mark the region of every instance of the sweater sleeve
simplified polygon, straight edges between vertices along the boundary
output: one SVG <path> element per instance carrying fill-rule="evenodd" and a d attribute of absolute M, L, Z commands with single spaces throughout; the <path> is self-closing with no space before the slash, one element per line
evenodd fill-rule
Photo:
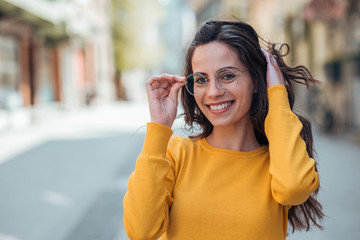
<path fill-rule="evenodd" d="M 169 209 L 173 203 L 172 192 L 174 184 L 174 162 L 167 153 L 167 145 L 172 134 L 172 130 L 166 126 L 155 123 L 148 123 L 146 135 L 143 149 L 137 160 L 136 166 L 134 171 L 129 178 L 128 185 L 128 189 L 125 195 L 123 203 L 124 211 L 124 223 L 125 229 L 131 240 L 144 239 L 149 240 L 158 239 L 167 228 L 169 219 Z"/>
<path fill-rule="evenodd" d="M 306 142 L 299 136 L 303 126 L 301 122 L 295 114 L 290 109 L 287 92 L 285 86 L 281 85 L 274 85 L 268 89 L 269 111 L 265 121 L 265 132 L 269 142 L 270 165 L 271 183 L 271 189 L 274 199 L 281 204 L 287 206 L 298 205 L 306 201 L 312 192 L 318 188 L 319 181 L 318 174 L 315 169 L 315 163 L 314 159 L 310 158 L 306 149 Z"/>

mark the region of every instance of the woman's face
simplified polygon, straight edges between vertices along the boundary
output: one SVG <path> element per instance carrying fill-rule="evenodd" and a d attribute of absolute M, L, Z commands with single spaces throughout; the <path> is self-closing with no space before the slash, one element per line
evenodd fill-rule
<path fill-rule="evenodd" d="M 236 127 L 243 124 L 248 124 L 250 120 L 249 111 L 251 105 L 251 101 L 254 89 L 253 83 L 250 75 L 248 71 L 240 73 L 240 71 L 248 70 L 239 59 L 237 54 L 233 48 L 222 42 L 213 42 L 196 47 L 192 60 L 192 68 L 194 73 L 202 73 L 205 77 L 210 78 L 207 88 L 202 95 L 195 96 L 195 99 L 200 109 L 214 127 Z M 237 85 L 232 89 L 225 91 L 217 87 L 214 77 L 216 73 L 226 68 L 231 68 L 238 72 L 237 77 Z"/>

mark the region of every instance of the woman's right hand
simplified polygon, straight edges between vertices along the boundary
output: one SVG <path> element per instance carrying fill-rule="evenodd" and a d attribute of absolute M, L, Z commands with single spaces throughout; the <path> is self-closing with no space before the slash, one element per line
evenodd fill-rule
<path fill-rule="evenodd" d="M 155 122 L 171 127 L 176 117 L 177 112 L 178 100 L 178 95 L 180 88 L 185 85 L 185 78 L 175 75 L 163 74 L 158 76 L 152 77 L 145 83 L 148 97 L 150 114 L 151 118 L 151 122 Z"/>

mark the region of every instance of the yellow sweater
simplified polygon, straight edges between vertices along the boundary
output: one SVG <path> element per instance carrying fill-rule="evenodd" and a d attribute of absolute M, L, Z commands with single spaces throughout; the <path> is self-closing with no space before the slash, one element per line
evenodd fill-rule
<path fill-rule="evenodd" d="M 214 148 L 204 139 L 193 141 L 188 138 L 180 137 L 171 137 L 173 130 L 163 125 L 149 122 L 143 149 L 138 158 L 135 169 L 129 179 L 127 192 L 124 198 L 124 223 L 127 234 L 133 240 L 154 240 L 158 238 L 172 240 L 233 240 L 237 239 L 246 240 L 278 240 L 286 238 L 288 216 L 288 211 L 291 206 L 303 203 L 318 186 L 318 174 L 315 170 L 313 159 L 309 158 L 305 143 L 299 135 L 302 128 L 302 124 L 290 109 L 285 87 L 281 85 L 275 85 L 268 89 L 269 107 L 269 112 L 265 121 L 265 131 L 269 141 L 269 146 L 263 146 L 250 152 L 242 152 L 224 149 Z"/>

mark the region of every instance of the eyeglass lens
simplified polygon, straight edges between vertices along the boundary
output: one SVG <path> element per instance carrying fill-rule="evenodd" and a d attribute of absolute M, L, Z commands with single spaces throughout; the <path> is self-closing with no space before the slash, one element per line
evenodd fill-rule
<path fill-rule="evenodd" d="M 202 95 L 206 90 L 209 82 L 209 78 L 207 78 L 203 75 L 199 73 L 195 73 L 187 77 L 186 82 L 187 80 L 186 88 L 189 93 L 195 96 Z M 215 77 L 217 86 L 219 88 L 223 91 L 226 91 L 236 87 L 237 81 L 237 74 L 234 70 L 230 69 L 226 69 L 218 72 Z"/>

